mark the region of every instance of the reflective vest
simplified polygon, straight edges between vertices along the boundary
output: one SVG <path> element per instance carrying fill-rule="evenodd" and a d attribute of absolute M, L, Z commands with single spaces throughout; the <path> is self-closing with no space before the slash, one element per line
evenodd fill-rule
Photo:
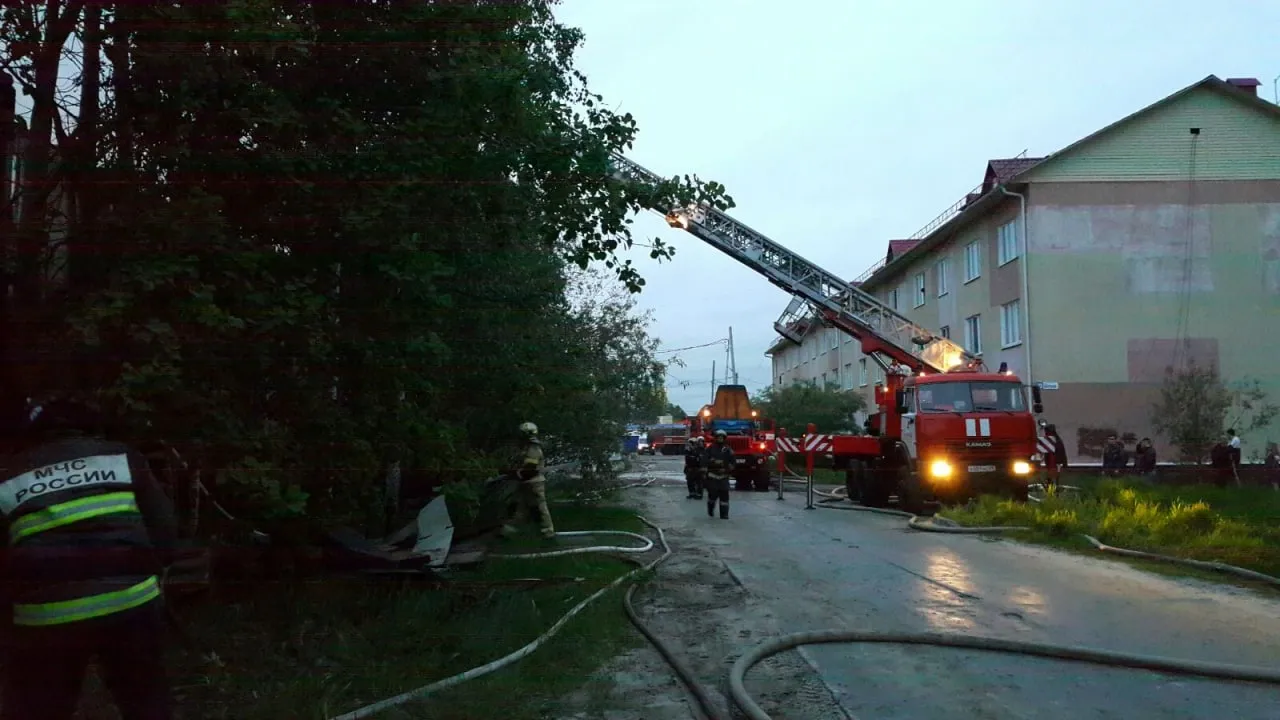
<path fill-rule="evenodd" d="M 77 438 L 48 444 L 25 454 L 25 468 L 7 468 L 0 483 L 0 513 L 7 536 L 9 563 L 3 583 L 12 589 L 14 625 L 42 626 L 66 624 L 119 613 L 159 598 L 158 563 L 132 489 L 135 471 L 143 466 L 119 443 Z"/>

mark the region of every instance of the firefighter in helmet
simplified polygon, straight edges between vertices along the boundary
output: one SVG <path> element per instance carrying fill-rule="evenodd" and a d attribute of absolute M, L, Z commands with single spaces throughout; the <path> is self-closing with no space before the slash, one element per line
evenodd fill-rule
<path fill-rule="evenodd" d="M 0 702 L 0 717 L 7 719 L 72 718 L 88 666 L 95 659 L 123 717 L 166 719 L 172 717 L 172 701 L 164 667 L 163 642 L 165 623 L 161 595 L 162 568 L 173 562 L 177 539 L 177 524 L 171 503 L 155 479 L 144 456 L 132 447 L 105 439 L 104 421 L 84 404 L 62 397 L 14 409 L 6 430 L 7 454 L 0 462 L 0 588 L 11 624 Z"/>
<path fill-rule="evenodd" d="M 527 523 L 530 515 L 537 514 L 541 535 L 546 539 L 555 538 L 555 531 L 546 498 L 545 458 L 538 435 L 537 426 L 531 422 L 525 422 L 518 427 L 522 437 L 522 448 L 516 469 L 514 473 L 517 480 L 517 500 L 514 523 L 504 526 L 503 533 L 509 536 L 517 531 L 517 526 Z"/>
<path fill-rule="evenodd" d="M 705 450 L 704 461 L 707 472 L 706 486 L 708 491 L 707 500 L 707 516 L 714 516 L 717 502 L 719 502 L 719 515 L 721 519 L 727 519 L 729 514 L 729 495 L 731 478 L 734 466 L 734 454 L 727 442 L 727 433 L 723 430 L 717 430 L 714 435 L 714 444 Z"/>
<path fill-rule="evenodd" d="M 687 499 L 701 499 L 703 494 L 704 479 L 705 471 L 703 439 L 698 435 L 689 440 L 686 450 L 684 471 L 688 490 Z"/>

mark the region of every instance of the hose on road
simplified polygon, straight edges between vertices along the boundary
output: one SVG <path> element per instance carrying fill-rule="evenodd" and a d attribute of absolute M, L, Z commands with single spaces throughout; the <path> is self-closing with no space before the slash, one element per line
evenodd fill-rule
<path fill-rule="evenodd" d="M 730 670 L 729 687 L 733 703 L 751 720 L 773 720 L 745 690 L 745 677 L 752 667 L 768 657 L 805 645 L 863 643 L 923 645 L 1016 654 L 1133 669 L 1139 669 L 1224 680 L 1280 684 L 1280 670 L 1274 669 L 1168 658 L 1157 656 L 1114 652 L 1076 646 L 1062 646 L 961 635 L 925 633 L 915 634 L 887 633 L 841 630 L 823 630 L 786 635 L 761 644 L 739 658 Z"/>
<path fill-rule="evenodd" d="M 1112 554 L 1179 565 L 1201 570 L 1208 570 L 1280 587 L 1280 578 L 1240 567 L 1218 562 L 1202 561 L 1140 551 L 1106 545 L 1093 536 L 1084 533 L 1080 535 L 1099 551 Z M 962 526 L 946 518 L 936 515 L 930 518 L 915 515 L 908 512 L 886 508 L 871 508 L 856 504 L 850 505 L 821 504 L 816 506 L 831 509 L 877 513 L 906 518 L 908 526 L 914 530 L 937 533 L 978 535 L 1031 530 L 1025 526 L 992 526 L 970 527 Z"/>

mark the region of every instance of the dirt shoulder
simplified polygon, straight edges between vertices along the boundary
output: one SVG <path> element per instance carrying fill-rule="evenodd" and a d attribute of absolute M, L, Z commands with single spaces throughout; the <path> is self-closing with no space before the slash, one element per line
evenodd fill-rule
<path fill-rule="evenodd" d="M 727 676 L 732 665 L 745 651 L 781 633 L 776 617 L 764 603 L 742 585 L 712 547 L 701 541 L 698 531 L 686 519 L 661 512 L 657 504 L 647 501 L 653 492 L 675 492 L 669 488 L 646 488 L 633 491 L 627 503 L 663 527 L 674 554 L 636 593 L 634 601 L 640 618 L 679 655 L 718 701 L 722 712 L 728 713 Z M 565 699 L 566 719 L 601 718 L 608 720 L 662 720 L 699 717 L 694 702 L 657 651 L 647 644 L 608 662 L 583 688 Z M 789 651 L 757 665 L 750 674 L 750 688 L 759 705 L 776 718 L 846 719 L 817 675 L 799 653 Z"/>

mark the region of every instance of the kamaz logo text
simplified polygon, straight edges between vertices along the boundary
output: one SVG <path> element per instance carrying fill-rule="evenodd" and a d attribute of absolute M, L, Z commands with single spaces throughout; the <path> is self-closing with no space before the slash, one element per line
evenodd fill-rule
<path fill-rule="evenodd" d="M 974 448 L 987 447 L 991 447 L 993 443 L 987 442 L 966 442 L 966 447 Z"/>

